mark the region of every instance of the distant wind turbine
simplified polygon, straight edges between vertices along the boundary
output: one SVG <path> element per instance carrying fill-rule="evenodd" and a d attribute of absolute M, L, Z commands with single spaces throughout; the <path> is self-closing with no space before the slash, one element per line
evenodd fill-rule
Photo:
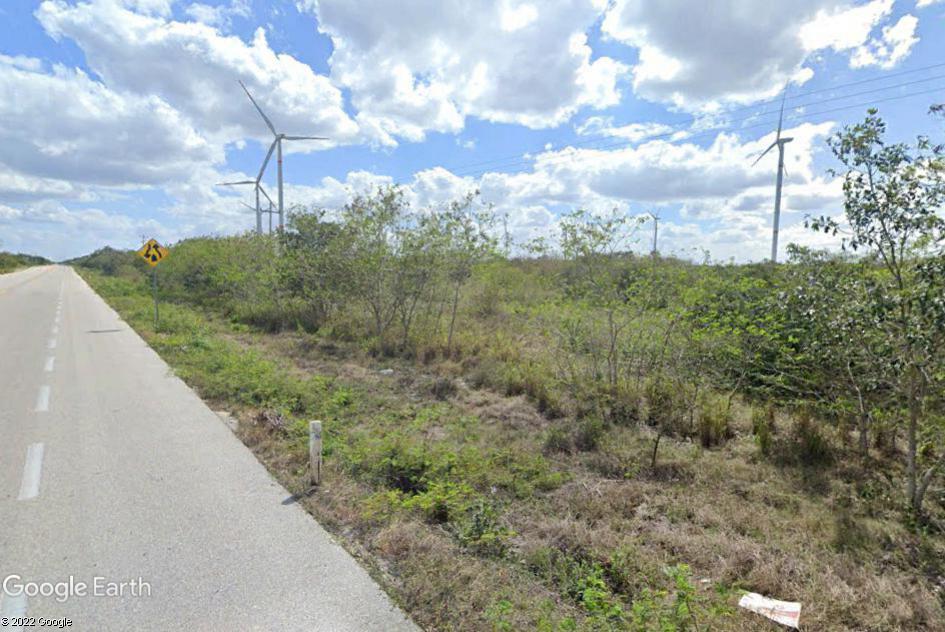
<path fill-rule="evenodd" d="M 781 134 L 783 118 L 784 104 L 786 97 L 787 87 L 785 87 L 782 97 L 778 124 L 776 138 L 752 164 L 752 166 L 756 165 L 773 147 L 777 146 L 779 155 L 776 185 L 771 254 L 771 259 L 772 263 L 777 263 L 778 241 L 783 175 L 785 170 L 784 163 L 784 148 L 785 144 L 792 141 L 792 137 L 781 138 Z"/>
<path fill-rule="evenodd" d="M 256 217 L 256 230 L 257 234 L 262 234 L 262 215 L 263 211 L 260 204 L 260 193 L 268 200 L 270 209 L 272 208 L 273 202 L 260 183 L 261 173 L 256 180 L 248 180 L 217 183 L 217 186 L 230 186 L 253 185 L 255 190 L 255 199 L 256 205 L 255 209 Z M 270 222 L 271 224 L 271 215 Z"/>
<path fill-rule="evenodd" d="M 653 241 L 652 254 L 658 254 L 658 226 L 660 217 L 659 213 L 652 212 L 648 212 L 648 215 L 653 219 L 654 223 Z"/>
<path fill-rule="evenodd" d="M 268 234 L 272 234 L 273 225 L 272 217 L 276 212 L 274 209 L 274 205 L 270 199 L 268 209 L 260 211 L 269 215 L 268 226 Z M 254 207 L 246 203 L 241 201 L 240 204 L 251 210 L 255 211 Z"/>
<path fill-rule="evenodd" d="M 262 176 L 274 150 L 277 150 L 278 178 L 278 211 L 279 217 L 278 228 L 282 229 L 284 225 L 284 206 L 282 140 L 329 140 L 325 137 L 315 136 L 295 136 L 277 132 L 273 124 L 260 107 L 242 81 L 240 79 L 239 83 L 274 136 L 274 140 L 269 149 L 263 163 L 256 181 L 258 183 Z"/>

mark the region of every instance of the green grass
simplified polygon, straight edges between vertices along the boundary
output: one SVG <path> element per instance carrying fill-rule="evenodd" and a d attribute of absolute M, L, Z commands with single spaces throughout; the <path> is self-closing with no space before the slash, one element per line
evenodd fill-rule
<path fill-rule="evenodd" d="M 757 617 L 734 609 L 742 589 L 805 602 L 804 622 L 813 629 L 932 629 L 943 624 L 942 601 L 920 577 L 941 577 L 942 539 L 909 532 L 894 505 L 895 483 L 843 458 L 841 438 L 797 420 L 780 419 L 775 433 L 766 413 L 740 403 L 733 408 L 711 393 L 697 400 L 704 413 L 688 437 L 664 437 L 656 469 L 649 464 L 654 435 L 645 420 L 662 416 L 680 423 L 673 386 L 648 381 L 649 405 L 606 417 L 566 415 L 550 364 L 518 360 L 516 342 L 481 325 L 466 327 L 458 341 L 465 355 L 428 362 L 374 358 L 350 345 L 301 331 L 270 334 L 236 321 L 225 310 L 162 302 L 160 327 L 154 332 L 149 287 L 131 272 L 124 277 L 79 270 L 90 283 L 204 399 L 234 412 L 240 419 L 239 435 L 291 492 L 305 491 L 306 422 L 316 418 L 325 422 L 325 481 L 301 503 L 365 562 L 391 594 L 421 625 L 442 630 L 606 630 L 767 629 Z M 523 314 L 533 308 L 520 304 L 505 312 Z M 394 368 L 391 376 L 378 373 L 380 365 Z"/>

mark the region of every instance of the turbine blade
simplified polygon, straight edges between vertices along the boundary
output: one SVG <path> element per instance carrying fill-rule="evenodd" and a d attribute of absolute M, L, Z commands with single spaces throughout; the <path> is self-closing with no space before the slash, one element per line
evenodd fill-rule
<path fill-rule="evenodd" d="M 232 186 L 236 185 L 255 184 L 255 180 L 244 180 L 244 181 L 226 182 L 218 183 L 214 186 Z"/>
<path fill-rule="evenodd" d="M 255 207 L 252 206 L 246 203 L 241 201 L 240 204 L 241 204 L 254 212 L 256 211 Z"/>
<path fill-rule="evenodd" d="M 284 139 L 289 140 L 330 140 L 326 137 L 314 136 L 283 136 Z"/>
<path fill-rule="evenodd" d="M 774 147 L 778 144 L 778 141 L 775 141 L 764 150 L 752 164 L 752 166 L 754 166 Z"/>
<path fill-rule="evenodd" d="M 269 203 L 271 207 L 273 203 L 272 199 L 270 197 L 263 187 L 260 184 L 259 189 L 260 191 Z"/>
<path fill-rule="evenodd" d="M 270 159 L 272 154 L 275 149 L 279 139 L 278 135 L 277 137 L 270 146 L 270 147 L 261 167 L 256 180 L 255 179 L 255 183 L 258 184 L 262 177 Z"/>
<path fill-rule="evenodd" d="M 788 84 L 786 83 L 782 93 L 782 98 L 780 107 L 779 120 L 777 131 L 776 139 L 780 140 L 780 134 L 782 129 L 784 106 L 787 92 Z"/>
<path fill-rule="evenodd" d="M 239 80 L 241 86 L 261 116 L 264 120 L 271 132 L 276 136 L 277 133 L 272 123 L 252 96 L 248 90 L 243 82 Z"/>

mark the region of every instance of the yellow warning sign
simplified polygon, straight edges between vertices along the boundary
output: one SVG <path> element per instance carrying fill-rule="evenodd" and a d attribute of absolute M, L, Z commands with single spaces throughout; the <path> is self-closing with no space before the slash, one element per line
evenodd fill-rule
<path fill-rule="evenodd" d="M 152 238 L 147 241 L 137 252 L 150 266 L 154 267 L 159 263 L 169 254 L 169 250 Z"/>

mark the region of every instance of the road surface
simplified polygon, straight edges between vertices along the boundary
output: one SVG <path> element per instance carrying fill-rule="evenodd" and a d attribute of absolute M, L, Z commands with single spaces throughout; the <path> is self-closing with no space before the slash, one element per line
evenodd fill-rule
<path fill-rule="evenodd" d="M 301 508 L 286 501 L 288 494 L 213 413 L 119 317 L 69 267 L 48 266 L 0 276 L 0 576 L 10 594 L 0 596 L 0 618 L 71 619 L 74 630 L 326 630 L 416 630 L 359 565 Z"/>

